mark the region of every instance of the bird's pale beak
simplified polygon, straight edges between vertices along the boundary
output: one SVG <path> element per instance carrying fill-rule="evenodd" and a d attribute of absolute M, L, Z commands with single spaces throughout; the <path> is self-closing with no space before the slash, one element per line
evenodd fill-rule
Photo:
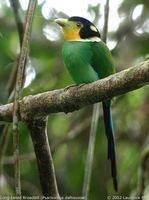
<path fill-rule="evenodd" d="M 67 19 L 61 18 L 57 18 L 59 19 L 55 19 L 54 21 L 63 28 L 64 27 L 67 25 L 68 21 Z"/>

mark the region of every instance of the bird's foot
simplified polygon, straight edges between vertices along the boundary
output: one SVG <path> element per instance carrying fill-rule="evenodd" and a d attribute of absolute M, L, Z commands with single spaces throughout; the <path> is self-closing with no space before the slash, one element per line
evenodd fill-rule
<path fill-rule="evenodd" d="M 76 87 L 78 85 L 74 84 L 71 84 L 73 85 L 70 85 L 64 88 L 64 91 L 66 91 L 72 87 Z"/>
<path fill-rule="evenodd" d="M 72 87 L 75 87 L 80 88 L 86 84 L 87 83 L 83 83 L 79 85 L 73 84 L 68 86 L 64 88 L 64 91 L 66 91 Z"/>
<path fill-rule="evenodd" d="M 80 88 L 85 85 L 87 84 L 85 83 L 83 83 L 79 85 L 76 87 Z"/>

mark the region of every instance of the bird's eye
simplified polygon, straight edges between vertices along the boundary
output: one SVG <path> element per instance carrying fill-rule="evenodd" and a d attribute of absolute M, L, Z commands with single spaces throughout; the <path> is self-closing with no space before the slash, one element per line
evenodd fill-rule
<path fill-rule="evenodd" d="M 82 25 L 82 23 L 78 21 L 77 24 L 76 22 L 77 27 L 81 27 Z"/>

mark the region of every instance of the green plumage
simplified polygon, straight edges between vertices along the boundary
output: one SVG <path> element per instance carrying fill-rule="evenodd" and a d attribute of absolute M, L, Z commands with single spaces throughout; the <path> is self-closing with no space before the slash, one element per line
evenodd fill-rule
<path fill-rule="evenodd" d="M 102 42 L 95 42 L 85 41 L 87 42 L 79 41 L 65 41 L 64 44 L 62 52 L 65 64 L 68 70 L 76 84 L 87 83 L 92 82 L 110 75 L 110 74 L 114 73 L 114 67 L 111 54 L 109 50 L 105 44 L 101 41 Z"/>
<path fill-rule="evenodd" d="M 55 20 L 56 23 L 62 27 L 64 34 L 64 38 L 65 40 L 62 52 L 64 62 L 71 76 L 77 85 L 84 83 L 88 83 L 93 82 L 106 77 L 114 73 L 114 66 L 111 54 L 108 48 L 105 43 L 101 41 L 99 32 L 95 25 L 88 20 L 84 18 L 77 16 L 73 16 L 67 19 L 62 19 L 60 18 Z M 111 171 L 113 182 L 114 187 L 116 192 L 118 190 L 117 175 L 116 159 L 115 140 L 111 108 L 111 100 L 106 100 L 102 102 L 103 108 L 103 114 L 105 127 L 105 131 L 107 139 L 108 145 L 108 158 L 111 162 Z M 95 114 L 93 111 L 93 117 Z"/>
<path fill-rule="evenodd" d="M 85 41 L 65 41 L 64 44 L 62 52 L 64 61 L 67 68 L 70 74 L 77 85 L 84 83 L 89 83 L 108 76 L 114 73 L 114 66 L 111 54 L 107 46 L 102 41 L 98 42 L 87 41 L 83 40 Z M 116 162 L 115 141 L 112 117 L 111 108 L 110 109 L 111 101 L 109 100 L 102 102 L 103 106 L 103 110 L 105 126 L 105 130 L 108 142 L 108 157 L 111 161 L 111 171 L 115 190 L 117 191 L 118 188 L 117 183 L 117 175 Z"/>

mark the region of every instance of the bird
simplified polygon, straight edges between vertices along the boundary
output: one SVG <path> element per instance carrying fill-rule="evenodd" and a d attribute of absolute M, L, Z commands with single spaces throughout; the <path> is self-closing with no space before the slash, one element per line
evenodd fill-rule
<path fill-rule="evenodd" d="M 73 16 L 65 19 L 63 18 L 58 18 L 54 20 L 62 29 L 64 37 L 64 42 L 62 50 L 62 55 L 64 63 L 76 85 L 80 85 L 90 83 L 104 78 L 114 73 L 115 73 L 115 69 L 113 59 L 111 53 L 106 44 L 102 41 L 100 32 L 94 24 L 87 19 L 77 16 Z M 113 181 L 114 190 L 118 192 L 117 170 L 116 161 L 115 135 L 113 125 L 112 113 L 111 108 L 111 99 L 102 102 L 106 137 L 107 137 L 108 151 L 108 158 L 111 163 L 111 173 Z"/>

